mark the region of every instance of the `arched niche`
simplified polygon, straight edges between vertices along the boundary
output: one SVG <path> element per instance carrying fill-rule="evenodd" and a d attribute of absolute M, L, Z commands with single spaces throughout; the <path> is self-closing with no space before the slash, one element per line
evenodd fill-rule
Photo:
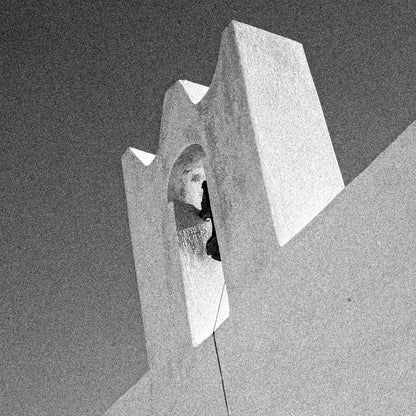
<path fill-rule="evenodd" d="M 168 202 L 173 204 L 175 217 L 177 240 L 177 248 L 180 261 L 186 302 L 187 316 L 191 334 L 193 346 L 197 346 L 214 332 L 229 316 L 229 302 L 221 262 L 213 259 L 206 253 L 206 244 L 212 233 L 212 222 L 203 220 L 199 217 L 203 193 L 202 184 L 206 177 L 204 167 L 205 153 L 201 146 L 194 144 L 187 147 L 176 160 L 171 171 L 168 184 Z"/>

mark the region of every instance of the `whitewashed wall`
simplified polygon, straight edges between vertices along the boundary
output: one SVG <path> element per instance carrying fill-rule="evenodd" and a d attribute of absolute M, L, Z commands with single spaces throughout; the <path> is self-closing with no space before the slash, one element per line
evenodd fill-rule
<path fill-rule="evenodd" d="M 106 416 L 135 415 L 212 415 L 226 414 L 223 390 L 212 336 L 193 348 L 187 317 L 187 305 L 177 246 L 173 207 L 166 200 L 170 172 L 180 153 L 190 145 L 199 144 L 206 153 L 205 171 L 208 180 L 230 306 L 230 317 L 215 331 L 227 399 L 231 415 L 411 415 L 416 413 L 414 386 L 416 382 L 416 346 L 415 307 L 416 187 L 414 162 L 416 155 L 416 124 L 412 126 L 344 190 L 321 110 L 301 46 L 288 40 L 234 22 L 224 33 L 217 70 L 209 90 L 191 83 L 178 83 L 166 94 L 160 150 L 148 167 L 143 156 L 130 150 L 123 159 L 128 200 L 135 201 L 147 195 L 140 206 L 130 203 L 129 214 L 150 363 L 149 372 L 107 411 Z M 271 90 L 255 88 L 255 73 L 264 78 L 270 71 L 249 54 L 264 58 L 273 45 L 288 53 L 270 53 L 276 67 L 272 74 L 285 83 L 285 92 L 281 97 L 277 81 L 270 84 Z M 270 107 L 272 98 L 278 103 L 280 124 L 263 117 L 263 97 Z M 297 98 L 285 105 L 290 81 L 296 86 Z M 295 105 L 298 100 L 310 100 L 308 105 Z M 147 253 L 144 259 L 137 247 Z M 135 185 L 140 174 L 141 187 Z M 313 162 L 302 170 L 309 159 Z M 273 129 L 273 136 L 264 133 Z"/>

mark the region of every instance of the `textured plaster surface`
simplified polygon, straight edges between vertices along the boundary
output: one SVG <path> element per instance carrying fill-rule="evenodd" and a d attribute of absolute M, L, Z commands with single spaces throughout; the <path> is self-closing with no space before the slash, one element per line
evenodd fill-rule
<path fill-rule="evenodd" d="M 231 305 L 233 311 L 227 325 L 218 331 L 222 366 L 232 414 L 247 415 L 293 414 L 301 415 L 411 415 L 416 413 L 416 397 L 414 391 L 416 380 L 416 308 L 414 300 L 416 295 L 415 273 L 416 221 L 415 209 L 416 189 L 414 159 L 416 155 L 416 124 L 414 124 L 353 182 L 310 224 L 278 253 L 267 272 L 246 289 Z"/>
<path fill-rule="evenodd" d="M 189 298 L 181 258 L 190 246 L 199 247 L 210 225 L 197 222 L 192 200 L 168 198 L 172 170 L 183 150 L 198 144 L 204 152 L 203 171 L 208 182 L 229 299 L 229 318 L 215 331 L 230 414 L 247 415 L 291 414 L 296 415 L 410 415 L 416 412 L 414 386 L 416 382 L 415 271 L 414 249 L 416 245 L 415 187 L 416 127 L 412 126 L 365 171 L 342 192 L 342 182 L 304 56 L 298 44 L 234 22 L 224 33 L 216 73 L 209 89 L 186 82 L 178 82 L 166 93 L 159 151 L 153 159 L 130 148 L 122 158 L 129 212 L 129 218 L 145 327 L 150 370 L 142 380 L 107 411 L 106 416 L 130 414 L 203 415 L 226 414 L 220 375 L 212 338 L 207 339 L 194 348 L 189 322 Z M 273 137 L 275 125 L 262 112 L 273 110 L 253 98 L 257 94 L 255 73 L 264 78 L 273 64 L 267 62 L 264 68 L 246 54 L 262 55 L 269 42 L 284 52 L 269 54 L 284 85 L 282 97 L 272 98 L 287 115 L 280 114 L 279 134 Z M 262 99 L 271 106 L 272 94 L 259 90 Z M 290 97 L 288 84 L 293 81 L 293 91 L 301 91 L 296 99 Z M 195 282 L 194 291 L 205 292 L 202 282 Z M 287 184 L 278 176 L 287 172 Z M 272 85 L 270 89 L 279 95 L 280 89 Z M 310 166 L 300 169 L 310 159 Z M 290 102 L 284 111 L 286 97 Z"/>
<path fill-rule="evenodd" d="M 298 232 L 344 188 L 343 183 L 318 99 L 301 45 L 295 42 L 234 21 L 223 33 L 218 62 L 213 80 L 207 93 L 198 105 L 203 124 L 208 156 L 212 167 L 211 171 L 214 196 L 212 203 L 216 217 L 217 232 L 221 251 L 224 255 L 223 268 L 228 277 L 227 284 L 228 289 L 240 290 L 249 275 L 259 275 L 278 249 Z"/>
<path fill-rule="evenodd" d="M 416 202 L 415 161 L 416 155 L 416 123 L 414 123 L 295 238 L 278 252 L 265 273 L 258 278 L 251 276 L 253 282 L 231 301 L 231 317 L 217 330 L 217 340 L 230 414 L 247 415 L 291 414 L 298 415 L 413 415 L 416 411 L 416 397 L 413 389 L 416 384 L 416 309 L 414 301 L 416 294 L 415 272 L 416 216 L 414 208 Z M 221 391 L 210 391 L 208 383 L 206 387 L 182 395 L 183 401 L 172 406 L 186 415 L 225 414 L 224 401 L 221 408 Z M 186 382 L 171 379 L 172 391 L 193 382 L 201 385 L 207 381 L 205 370 L 218 368 L 207 352 L 209 343 L 205 342 L 184 360 L 195 371 L 186 374 Z M 127 394 L 107 416 L 145 414 L 149 407 L 136 407 L 134 412 L 122 413 L 133 399 Z M 219 404 L 216 410 L 199 408 L 200 400 Z M 147 389 L 136 389 L 133 397 L 147 397 Z"/>
<path fill-rule="evenodd" d="M 310 72 L 302 45 L 291 40 L 249 26 L 236 24 L 234 31 L 240 59 L 240 66 L 245 86 L 245 93 L 263 178 L 267 194 L 267 198 L 278 241 L 281 246 L 288 241 L 325 207 L 344 186 L 343 182 L 319 100 Z"/>
<path fill-rule="evenodd" d="M 219 327 L 229 316 L 229 309 L 227 289 L 224 286 L 224 277 L 221 262 L 214 260 L 206 254 L 205 247 L 207 241 L 212 233 L 212 228 L 210 223 L 205 223 L 190 227 L 178 232 L 178 245 L 182 268 L 184 289 L 187 307 L 187 313 L 193 345 L 196 346 L 212 334 L 213 330 Z"/>

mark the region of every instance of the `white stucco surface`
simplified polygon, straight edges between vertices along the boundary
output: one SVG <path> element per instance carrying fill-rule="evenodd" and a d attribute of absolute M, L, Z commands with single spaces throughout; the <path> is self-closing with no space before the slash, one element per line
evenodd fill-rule
<path fill-rule="evenodd" d="M 226 287 L 224 287 L 224 278 L 221 263 L 208 256 L 203 249 L 208 239 L 211 235 L 211 229 L 210 224 L 203 224 L 185 229 L 178 233 L 179 252 L 181 258 L 185 296 L 187 304 L 187 313 L 193 345 L 196 346 L 212 334 L 213 330 L 218 328 L 225 320 L 229 315 L 228 293 Z"/>
<path fill-rule="evenodd" d="M 291 40 L 246 25 L 236 24 L 234 28 L 234 34 L 240 58 L 240 65 L 246 88 L 246 98 L 269 205 L 279 245 L 283 245 L 288 241 L 317 215 L 344 187 L 343 182 L 319 100 L 310 72 L 302 45 Z"/>
<path fill-rule="evenodd" d="M 261 276 L 250 276 L 251 282 L 235 297 L 231 296 L 231 313 L 229 319 L 217 330 L 217 342 L 230 414 L 247 415 L 293 414 L 300 415 L 413 415 L 416 411 L 414 388 L 416 384 L 416 308 L 414 300 L 416 296 L 416 259 L 414 255 L 416 244 L 416 180 L 415 161 L 416 155 L 416 123 L 414 123 L 319 215 L 289 243 L 280 250 Z M 171 365 L 172 375 L 160 374 L 158 389 L 142 380 L 107 412 L 106 416 L 161 414 L 202 415 L 225 414 L 225 407 L 220 385 L 212 343 L 204 342 L 198 348 L 190 349 L 179 365 Z M 195 383 L 200 387 L 184 394 L 182 389 Z M 164 398 L 163 406 L 155 408 L 156 397 Z M 201 409 L 200 402 L 210 403 L 208 407 Z M 182 392 L 181 400 L 176 399 L 178 392 Z"/>
<path fill-rule="evenodd" d="M 295 414 L 303 415 L 411 415 L 416 413 L 416 397 L 414 391 L 416 380 L 415 352 L 416 348 L 416 259 L 414 255 L 416 244 L 416 188 L 414 159 L 416 155 L 416 122 L 343 191 L 323 212 L 277 254 L 268 271 L 250 285 L 231 305 L 233 311 L 227 325 L 218 331 L 222 366 L 232 414 L 245 415 Z"/>
<path fill-rule="evenodd" d="M 259 275 L 279 248 L 285 244 L 310 221 L 342 190 L 344 186 L 319 102 L 302 47 L 299 43 L 234 21 L 223 33 L 216 71 L 208 92 L 197 106 L 201 115 L 207 147 L 207 156 L 210 161 L 213 189 L 216 193 L 213 202 L 218 228 L 218 237 L 224 254 L 223 267 L 228 277 L 227 284 L 228 289 L 240 290 L 249 275 Z"/>
<path fill-rule="evenodd" d="M 220 371 L 212 337 L 194 330 L 206 326 L 225 280 L 228 303 L 223 305 L 221 324 L 215 333 L 227 401 L 232 415 L 416 415 L 416 360 L 416 279 L 416 232 L 416 170 L 416 123 L 410 127 L 344 190 L 325 123 L 301 44 L 234 22 L 224 32 L 215 76 L 208 90 L 188 82 L 177 82 L 165 95 L 160 144 L 153 161 L 130 148 L 122 158 L 133 247 L 149 358 L 149 372 L 108 410 L 105 416 L 138 415 L 226 415 Z M 199 220 L 192 195 L 194 185 L 184 176 L 182 186 L 171 186 L 175 164 L 183 151 L 197 144 L 203 150 L 203 171 L 207 180 L 221 255 L 221 264 L 205 257 L 202 250 L 210 225 Z M 194 299 L 205 300 L 195 308 Z"/>

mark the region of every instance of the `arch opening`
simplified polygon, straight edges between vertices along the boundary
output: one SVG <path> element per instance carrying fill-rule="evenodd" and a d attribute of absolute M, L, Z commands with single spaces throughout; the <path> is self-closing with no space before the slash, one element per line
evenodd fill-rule
<path fill-rule="evenodd" d="M 201 146 L 195 144 L 186 148 L 177 159 L 172 169 L 168 186 L 168 202 L 172 202 L 174 208 L 178 248 L 184 286 L 188 321 L 194 348 L 212 334 L 229 316 L 229 305 L 221 261 L 215 260 L 215 256 L 207 254 L 207 242 L 209 253 L 212 246 L 214 220 L 210 207 L 207 208 L 208 187 L 204 167 L 205 154 Z"/>

